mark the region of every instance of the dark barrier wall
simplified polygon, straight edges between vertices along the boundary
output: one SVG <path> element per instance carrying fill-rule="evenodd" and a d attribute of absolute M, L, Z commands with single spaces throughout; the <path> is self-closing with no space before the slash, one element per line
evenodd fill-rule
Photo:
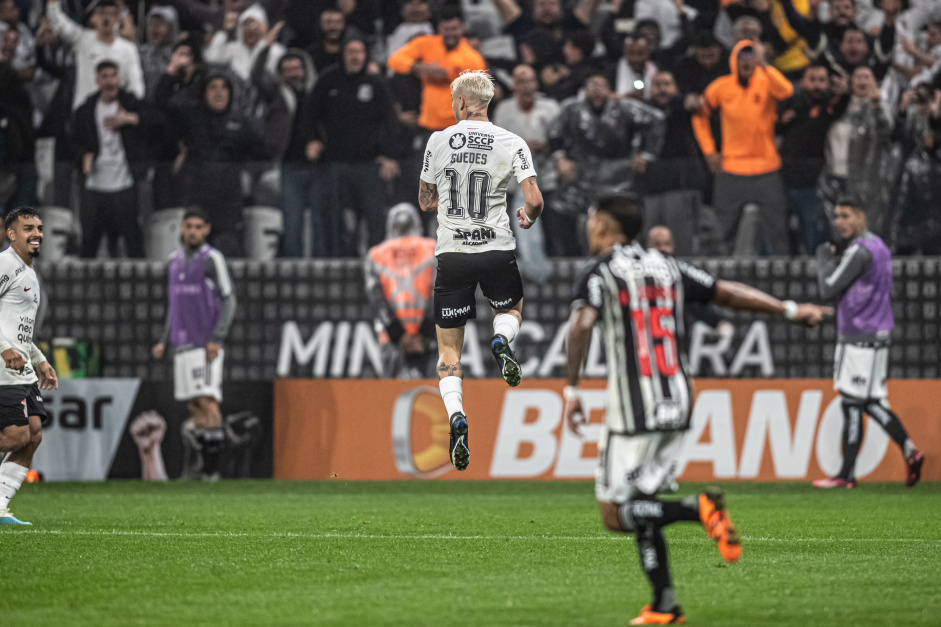
<path fill-rule="evenodd" d="M 308 377 L 374 377 L 380 364 L 379 351 L 364 290 L 361 262 L 307 260 L 266 262 L 234 261 L 229 264 L 240 304 L 226 347 L 226 382 L 270 380 L 279 376 Z M 49 306 L 40 330 L 42 339 L 63 338 L 99 342 L 105 377 L 136 377 L 155 382 L 171 380 L 168 363 L 153 360 L 149 351 L 163 329 L 166 312 L 166 265 L 152 262 L 100 261 L 92 262 L 62 262 L 41 269 Z M 833 321 L 812 332 L 768 316 L 730 315 L 736 327 L 734 338 L 724 339 L 697 325 L 690 334 L 692 370 L 700 376 L 818 378 L 831 376 L 835 325 Z M 939 258 L 913 258 L 894 261 L 894 310 L 897 324 L 890 360 L 890 378 L 937 378 L 939 357 Z M 527 284 L 523 327 L 516 347 L 527 377 L 558 377 L 563 375 L 565 322 L 568 316 L 574 278 L 583 261 L 552 261 L 552 276 L 545 285 Z M 696 263 L 722 278 L 750 283 L 783 299 L 817 300 L 816 271 L 814 260 L 708 260 Z M 477 302 L 481 319 L 468 327 L 465 371 L 475 377 L 497 375 L 485 343 L 490 335 L 490 313 L 484 301 Z M 597 345 L 588 359 L 588 375 L 600 376 L 604 373 L 603 352 Z"/>

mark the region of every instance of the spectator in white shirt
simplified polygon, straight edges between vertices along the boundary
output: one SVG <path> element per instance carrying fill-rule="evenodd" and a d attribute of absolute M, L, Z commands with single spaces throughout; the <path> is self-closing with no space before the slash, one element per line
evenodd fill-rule
<path fill-rule="evenodd" d="M 416 36 L 431 35 L 435 32 L 431 20 L 431 11 L 428 0 L 403 0 L 401 8 L 402 23 L 397 26 L 387 38 L 386 44 L 386 55 L 390 56 Z"/>
<path fill-rule="evenodd" d="M 620 97 L 630 97 L 643 100 L 649 97 L 651 82 L 658 69 L 655 63 L 650 60 L 652 51 L 650 43 L 645 37 L 636 35 L 625 39 L 623 46 L 623 55 L 613 67 L 613 71 L 609 70 L 610 77 L 616 93 Z"/>
<path fill-rule="evenodd" d="M 256 60 L 263 50 L 268 49 L 267 40 L 274 40 L 283 24 L 279 23 L 272 30 L 273 36 L 268 38 L 269 30 L 267 13 L 260 4 L 253 4 L 239 15 L 236 22 L 233 14 L 226 14 L 224 29 L 216 33 L 203 52 L 203 58 L 207 63 L 228 66 L 240 79 L 249 80 Z M 265 69 L 272 75 L 278 75 L 278 63 L 285 52 L 285 48 L 282 44 L 272 41 Z"/>
<path fill-rule="evenodd" d="M 144 98 L 145 88 L 139 53 L 135 44 L 117 36 L 119 10 L 115 0 L 101 0 L 93 6 L 94 29 L 83 28 L 65 15 L 58 0 L 48 0 L 47 13 L 53 30 L 60 39 L 72 45 L 76 59 L 76 78 L 72 107 L 76 109 L 98 90 L 96 83 L 96 67 L 101 61 L 110 60 L 117 64 L 120 69 L 121 88 L 139 98 Z"/>
<path fill-rule="evenodd" d="M 544 167 L 549 158 L 548 130 L 560 112 L 560 106 L 556 101 L 537 93 L 539 83 L 535 71 L 530 65 L 517 65 L 513 72 L 513 98 L 504 99 L 497 107 L 494 114 L 494 124 L 520 136 L 527 144 L 531 150 L 536 170 L 540 175 L 540 184 L 544 199 L 548 199 L 555 188 L 555 167 Z M 512 221 L 517 240 L 520 270 L 528 278 L 541 283 L 547 280 L 550 268 L 546 258 L 546 246 L 541 219 L 532 226 L 525 237 L 519 237 L 518 225 Z M 523 206 L 522 193 L 514 180 L 507 189 L 508 197 L 513 199 L 513 207 Z M 547 208 L 550 203 L 545 201 Z"/>

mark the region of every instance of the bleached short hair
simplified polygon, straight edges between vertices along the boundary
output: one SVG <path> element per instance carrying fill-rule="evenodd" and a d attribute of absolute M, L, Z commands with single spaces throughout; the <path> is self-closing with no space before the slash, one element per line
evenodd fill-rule
<path fill-rule="evenodd" d="M 451 90 L 452 96 L 462 95 L 480 106 L 487 107 L 494 96 L 495 91 L 492 77 L 487 70 L 464 70 L 451 84 Z"/>

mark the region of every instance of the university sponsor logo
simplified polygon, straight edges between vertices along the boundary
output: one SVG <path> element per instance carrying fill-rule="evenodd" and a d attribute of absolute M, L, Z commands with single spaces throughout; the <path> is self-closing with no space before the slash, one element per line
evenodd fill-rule
<path fill-rule="evenodd" d="M 432 154 L 430 150 L 428 150 L 425 155 L 423 167 L 423 172 L 428 172 L 430 167 L 430 163 Z"/>
<path fill-rule="evenodd" d="M 530 165 L 524 150 L 522 148 L 516 151 L 521 163 L 521 170 L 528 170 L 530 167 Z"/>
<path fill-rule="evenodd" d="M 489 151 L 493 150 L 492 145 L 494 141 L 494 137 L 492 135 L 475 132 L 470 132 L 468 140 L 468 148 Z"/>
<path fill-rule="evenodd" d="M 468 305 L 460 308 L 452 308 L 448 307 L 442 308 L 441 312 L 442 318 L 455 318 L 470 312 L 472 306 Z"/>
<path fill-rule="evenodd" d="M 482 227 L 473 230 L 463 229 L 457 229 L 453 237 L 454 240 L 463 240 L 463 245 L 481 245 L 493 240 L 497 237 L 494 228 Z"/>
<path fill-rule="evenodd" d="M 457 150 L 463 148 L 467 143 L 466 136 L 462 133 L 456 133 L 450 137 L 449 142 L 449 146 L 453 149 Z"/>

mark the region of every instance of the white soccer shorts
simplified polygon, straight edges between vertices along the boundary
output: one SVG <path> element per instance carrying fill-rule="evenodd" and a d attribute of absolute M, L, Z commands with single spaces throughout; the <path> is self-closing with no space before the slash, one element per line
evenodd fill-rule
<path fill-rule="evenodd" d="M 599 444 L 599 464 L 596 474 L 596 496 L 599 501 L 624 503 L 637 494 L 654 494 L 665 488 L 675 477 L 683 447 L 683 437 L 686 432 L 658 432 L 636 435 L 625 435 L 609 434 L 604 431 Z"/>
<path fill-rule="evenodd" d="M 199 397 L 212 397 L 221 403 L 222 397 L 222 382 L 224 350 L 220 349 L 217 358 L 207 365 L 205 348 L 197 348 L 179 352 L 174 355 L 174 396 L 177 401 L 186 401 Z"/>
<path fill-rule="evenodd" d="M 834 358 L 834 389 L 845 395 L 861 400 L 884 399 L 888 396 L 886 384 L 889 350 L 888 346 L 867 346 L 841 343 L 836 346 Z"/>

